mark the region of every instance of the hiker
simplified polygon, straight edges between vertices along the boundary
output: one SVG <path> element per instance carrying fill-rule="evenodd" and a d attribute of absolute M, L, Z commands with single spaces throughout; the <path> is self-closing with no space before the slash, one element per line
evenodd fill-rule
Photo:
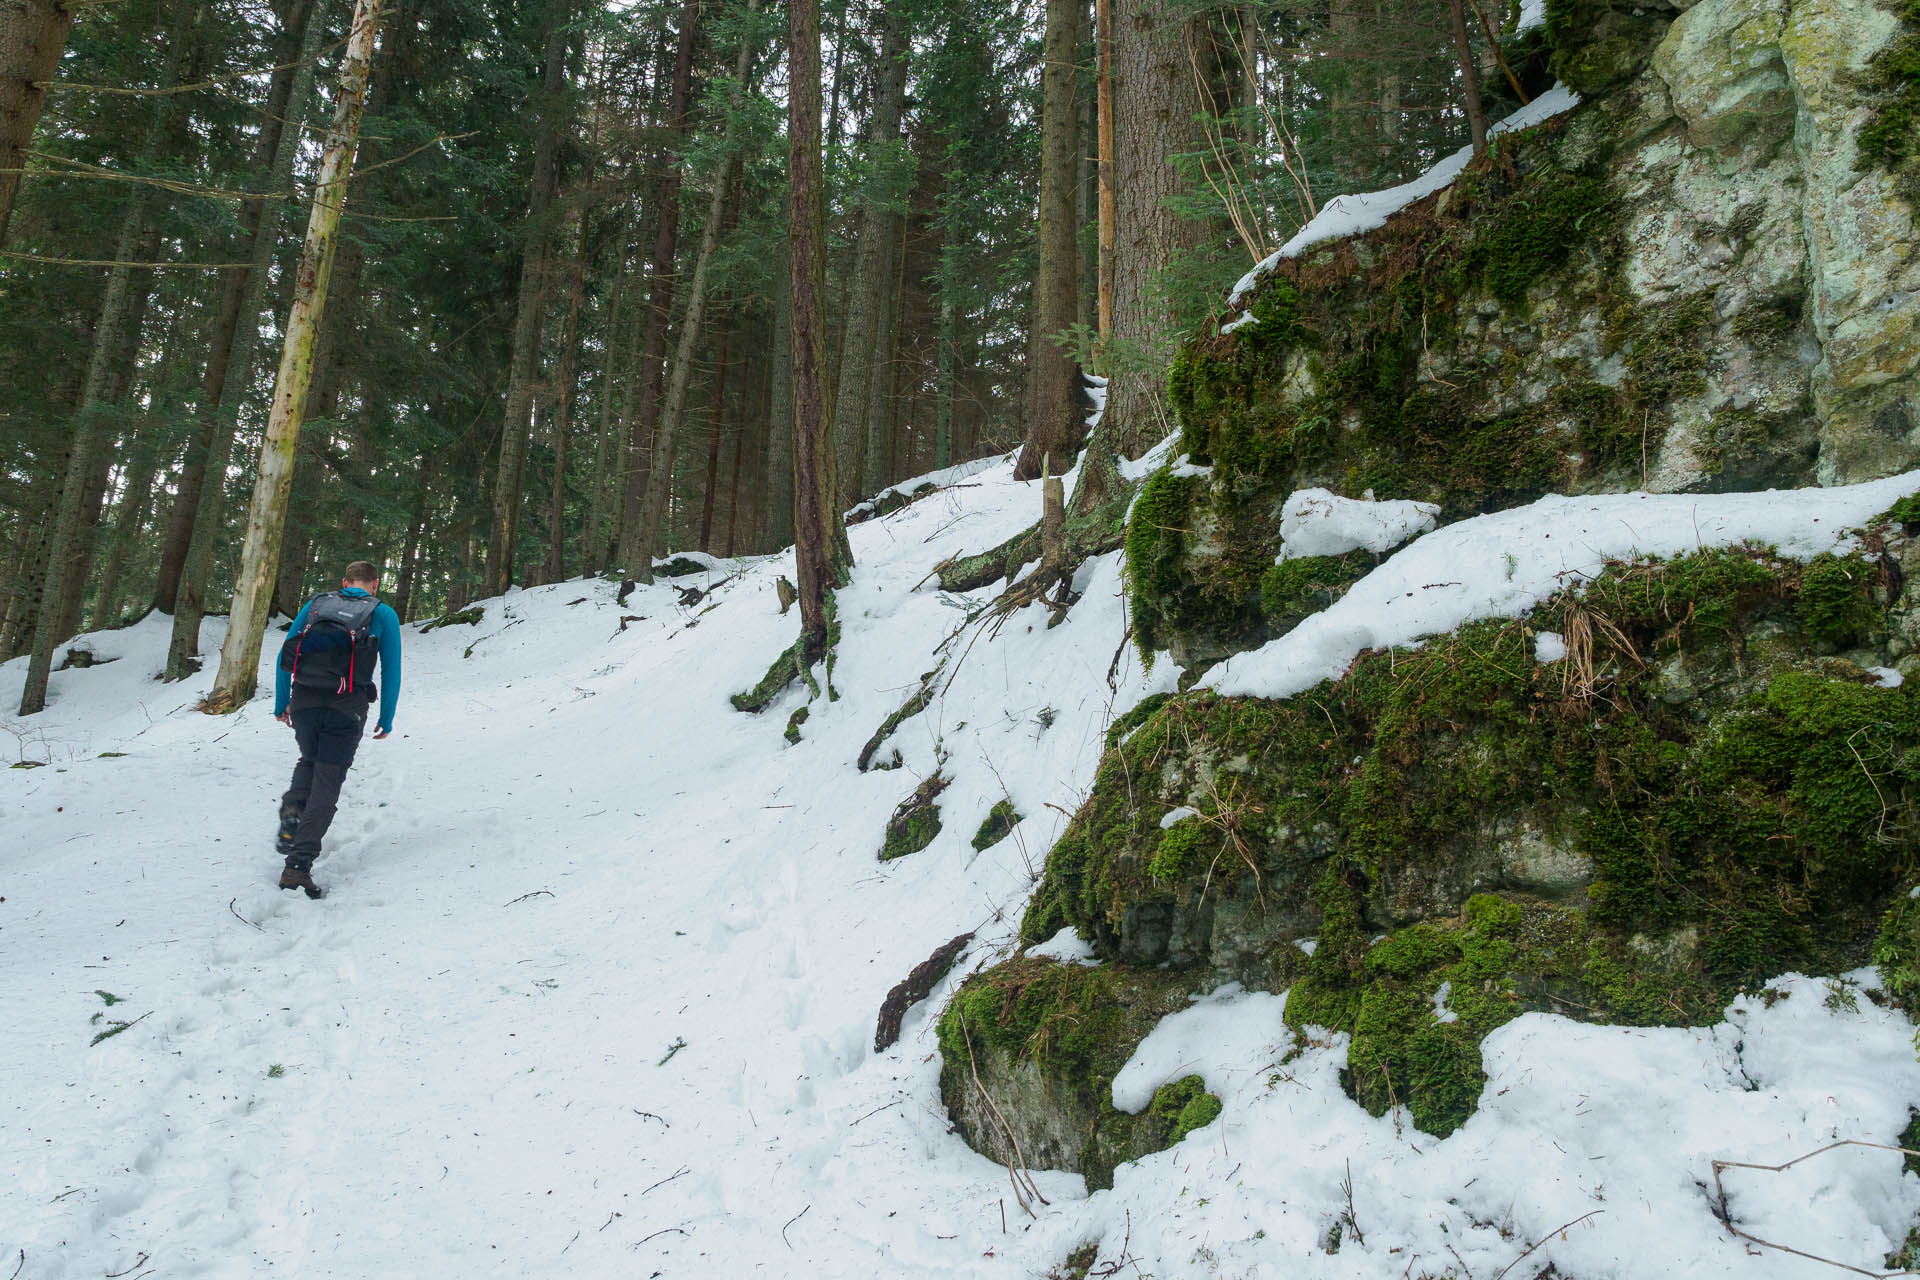
<path fill-rule="evenodd" d="M 373 675 L 379 669 L 380 713 L 373 736 L 377 741 L 391 734 L 401 677 L 400 621 L 392 608 L 376 599 L 380 572 L 369 562 L 357 561 L 346 568 L 339 591 L 325 593 L 308 602 L 293 621 L 281 652 L 276 680 L 275 717 L 295 730 L 300 758 L 281 804 L 276 849 L 286 857 L 279 888 L 303 890 L 310 899 L 322 898 L 325 890 L 312 880 L 311 869 L 334 815 L 346 774 L 352 765 L 376 691 Z"/>

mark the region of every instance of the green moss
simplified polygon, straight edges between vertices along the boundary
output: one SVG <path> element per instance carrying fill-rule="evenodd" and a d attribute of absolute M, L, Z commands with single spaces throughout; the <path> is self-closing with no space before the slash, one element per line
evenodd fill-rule
<path fill-rule="evenodd" d="M 1094 1263 L 1098 1258 L 1099 1242 L 1088 1242 L 1071 1251 L 1062 1263 L 1049 1273 L 1049 1280 L 1085 1280 Z"/>
<path fill-rule="evenodd" d="M 424 634 L 438 628 L 457 625 L 475 625 L 484 617 L 484 608 L 478 604 L 464 609 L 446 614 L 421 626 L 420 633 Z"/>
<path fill-rule="evenodd" d="M 1115 719 L 1108 727 L 1105 739 L 1106 750 L 1111 751 L 1130 733 L 1156 714 L 1174 696 L 1169 693 L 1157 693 L 1148 696 Z"/>
<path fill-rule="evenodd" d="M 1806 568 L 1798 600 L 1799 619 L 1816 645 L 1829 652 L 1850 647 L 1864 638 L 1879 616 L 1870 592 L 1878 574 L 1858 557 L 1840 557 L 1829 554 L 1816 558 Z"/>
<path fill-rule="evenodd" d="M 1351 552 L 1338 556 L 1303 557 L 1285 560 L 1267 570 L 1260 579 L 1260 605 L 1269 625 L 1278 628 L 1290 627 L 1309 614 L 1328 607 L 1342 595 L 1347 587 L 1371 570 L 1375 559 L 1363 552 Z"/>
<path fill-rule="evenodd" d="M 1871 102 L 1869 118 L 1856 139 L 1861 166 L 1876 166 L 1893 174 L 1902 193 L 1909 201 L 1920 199 L 1920 1 L 1907 0 L 1901 12 L 1907 28 L 1875 56 L 1866 73 L 1863 89 Z"/>
<path fill-rule="evenodd" d="M 1904 531 L 1911 533 L 1920 523 L 1920 494 L 1913 494 L 1898 500 L 1876 523 L 1888 523 L 1900 525 Z"/>
<path fill-rule="evenodd" d="M 1877 629 L 1873 564 L 1861 555 L 1799 564 L 1739 548 L 1611 568 L 1582 593 L 1555 598 L 1524 620 L 1483 622 L 1412 651 L 1363 654 L 1344 677 L 1282 703 L 1191 694 L 1162 702 L 1101 760 L 1091 795 L 1053 852 L 1021 933 L 1036 942 L 1071 924 L 1106 957 L 1158 962 L 1148 925 L 1216 898 L 1254 899 L 1277 919 L 1318 916 L 1313 955 L 1285 954 L 1271 969 L 1293 983 L 1288 1019 L 1353 1032 L 1355 1093 L 1375 1108 L 1403 1102 L 1424 1128 L 1457 1125 L 1478 1095 L 1477 1045 L 1488 1029 L 1527 1007 L 1648 1025 L 1709 1019 L 1732 992 L 1789 968 L 1829 973 L 1862 963 L 1896 884 L 1911 885 L 1920 839 L 1920 697 L 1862 683 L 1853 667 L 1818 662 L 1815 646 Z M 1499 874 L 1490 846 L 1509 837 L 1516 819 L 1593 867 L 1585 905 L 1450 896 L 1463 877 Z M 1575 638 L 1575 656 L 1552 666 L 1533 661 L 1533 634 L 1545 629 Z M 1209 817 L 1159 828 L 1161 815 L 1180 803 L 1204 807 Z M 1437 1021 L 1431 999 L 1445 982 L 1457 1022 Z"/>
<path fill-rule="evenodd" d="M 1148 1122 L 1161 1130 L 1164 1140 L 1158 1150 L 1176 1145 L 1190 1133 L 1213 1122 L 1223 1111 L 1221 1100 L 1206 1090 L 1204 1079 L 1197 1075 L 1190 1075 L 1161 1086 L 1151 1098 L 1145 1114 Z"/>
<path fill-rule="evenodd" d="M 1873 959 L 1887 991 L 1911 1010 L 1920 1008 L 1920 883 L 1906 893 L 1897 895 L 1883 918 L 1873 949 Z"/>
<path fill-rule="evenodd" d="M 1189 986 L 1181 974 L 1134 971 L 1118 966 L 1085 966 L 1018 957 L 967 979 L 949 1002 L 937 1025 L 943 1098 L 957 1117 L 977 1071 L 986 1080 L 1016 1064 L 1029 1064 L 1041 1073 L 1059 1109 L 1086 1125 L 1087 1139 L 1079 1170 L 1094 1188 L 1110 1186 L 1115 1165 L 1165 1148 L 1212 1119 L 1203 1086 L 1179 1082 L 1157 1093 L 1153 1104 L 1137 1117 L 1117 1110 L 1111 1105 L 1111 1083 L 1153 1026 L 1168 1013 L 1186 1005 Z"/>
<path fill-rule="evenodd" d="M 1534 185 L 1532 199 L 1519 202 L 1503 216 L 1489 220 L 1473 241 L 1464 262 L 1480 273 L 1488 292 L 1511 308 L 1523 308 L 1528 290 L 1565 264 L 1581 244 L 1592 238 L 1595 229 L 1587 224 L 1606 217 L 1612 196 L 1597 178 L 1557 173 Z"/>
<path fill-rule="evenodd" d="M 1651 306 L 1622 303 L 1608 316 L 1609 337 L 1620 347 L 1633 379 L 1633 395 L 1640 405 L 1657 407 L 1674 398 L 1694 395 L 1704 388 L 1710 344 L 1700 340 L 1715 318 L 1711 294 L 1702 293 Z"/>
<path fill-rule="evenodd" d="M 935 773 L 922 782 L 911 795 L 898 806 L 887 825 L 878 858 L 883 862 L 921 851 L 933 842 L 943 827 L 937 799 L 951 781 L 943 774 Z"/>
<path fill-rule="evenodd" d="M 862 773 L 871 768 L 875 753 L 896 730 L 900 724 L 924 711 L 931 702 L 933 678 L 939 674 L 937 669 L 923 677 L 920 687 L 908 700 L 888 716 L 863 747 L 857 761 L 857 766 Z"/>
<path fill-rule="evenodd" d="M 983 851 L 1000 842 L 1023 818 L 1015 809 L 1010 800 L 1003 799 L 994 804 L 978 829 L 971 843 L 975 851 Z"/>
<path fill-rule="evenodd" d="M 1147 868 L 1147 874 L 1153 879 L 1165 882 L 1181 879 L 1199 860 L 1208 859 L 1220 850 L 1223 843 L 1220 831 L 1196 816 L 1177 822 L 1164 830 L 1156 851 Z"/>
<path fill-rule="evenodd" d="M 1195 478 L 1176 475 L 1171 468 L 1163 468 L 1147 480 L 1136 500 L 1125 538 L 1125 560 L 1134 608 L 1135 640 L 1142 654 L 1148 658 L 1159 648 L 1157 622 L 1165 610 L 1162 602 L 1175 595 L 1182 584 L 1181 563 L 1185 547 L 1188 514 Z"/>
<path fill-rule="evenodd" d="M 1632 79 L 1644 68 L 1652 48 L 1666 25 L 1661 16 L 1638 9 L 1617 8 L 1607 0 L 1548 0 L 1544 34 L 1550 52 L 1549 67 L 1555 78 L 1587 97 L 1596 97 Z"/>
<path fill-rule="evenodd" d="M 795 709 L 789 719 L 784 734 L 785 739 L 789 742 L 796 744 L 801 741 L 800 726 L 804 724 L 809 717 L 809 707 L 804 705 Z"/>

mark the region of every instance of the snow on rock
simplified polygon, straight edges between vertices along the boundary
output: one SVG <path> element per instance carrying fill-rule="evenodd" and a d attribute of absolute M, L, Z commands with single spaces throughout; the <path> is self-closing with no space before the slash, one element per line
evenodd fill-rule
<path fill-rule="evenodd" d="M 1167 829 L 1184 820 L 1198 816 L 1198 811 L 1192 807 L 1183 805 L 1175 807 L 1162 816 L 1159 822 L 1159 827 L 1163 830 Z"/>
<path fill-rule="evenodd" d="M 1877 686 L 1883 688 L 1898 688 L 1903 684 L 1904 678 L 1898 671 L 1892 668 L 1881 666 L 1876 666 L 1867 669 L 1869 673 L 1876 677 Z"/>
<path fill-rule="evenodd" d="M 1296 257 L 1315 244 L 1364 233 L 1381 227 L 1392 214 L 1452 184 L 1473 157 L 1470 145 L 1456 152 L 1411 181 L 1392 188 L 1369 193 L 1342 195 L 1325 202 L 1317 214 L 1277 251 L 1251 269 L 1238 281 L 1228 299 L 1229 307 L 1238 307 L 1262 276 L 1283 259 Z M 1581 97 L 1571 89 L 1558 85 L 1489 128 L 1489 136 L 1532 127 L 1578 106 Z"/>
<path fill-rule="evenodd" d="M 1229 658 L 1209 672 L 1202 684 L 1221 693 L 1286 698 L 1341 675 L 1364 650 L 1408 645 L 1483 618 L 1519 616 L 1560 590 L 1577 587 L 1602 572 L 1608 562 L 1750 543 L 1774 545 L 1784 556 L 1807 559 L 1845 544 L 1848 532 L 1920 487 L 1920 470 L 1859 485 L 1746 494 L 1551 496 L 1525 506 L 1461 521 L 1419 538 L 1358 582 L 1336 603 L 1258 649 Z"/>
<path fill-rule="evenodd" d="M 1322 488 L 1297 490 L 1286 499 L 1281 515 L 1282 558 L 1332 556 L 1363 548 L 1378 555 L 1435 526 L 1440 509 L 1437 504 L 1406 500 L 1373 501 L 1344 498 Z"/>
<path fill-rule="evenodd" d="M 1291 1039 L 1282 1017 L 1285 998 L 1261 992 L 1245 992 L 1238 983 L 1230 983 L 1162 1020 L 1144 1040 L 1112 1082 L 1112 1104 L 1118 1109 L 1135 1115 L 1144 1109 L 1161 1086 L 1191 1074 L 1200 1074 L 1211 1092 L 1223 1095 L 1239 1084 L 1246 1071 L 1235 1064 L 1257 1058 L 1264 1049 Z"/>
<path fill-rule="evenodd" d="M 1091 943 L 1081 938 L 1072 927 L 1067 926 L 1043 943 L 1027 948 L 1026 953 L 1030 957 L 1048 958 L 1067 963 L 1096 966 L 1101 963 L 1097 958 Z"/>

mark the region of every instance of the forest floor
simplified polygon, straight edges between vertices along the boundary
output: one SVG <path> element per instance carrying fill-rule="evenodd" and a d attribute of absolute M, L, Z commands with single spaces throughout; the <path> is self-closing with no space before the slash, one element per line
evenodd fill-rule
<path fill-rule="evenodd" d="M 1920 1094 L 1911 1022 L 1869 997 L 1870 971 L 1827 983 L 1788 975 L 1700 1030 L 1616 1029 L 1527 1014 L 1489 1037 L 1480 1111 L 1444 1142 L 1358 1108 L 1340 1089 L 1343 1036 L 1295 1045 L 1276 996 L 1227 989 L 1166 1020 L 1114 1086 L 1134 1106 L 1159 1082 L 1197 1071 L 1226 1104 L 1222 1117 L 1090 1197 L 1075 1174 L 1036 1174 L 1049 1203 L 1023 1213 L 1006 1174 L 952 1135 L 938 1093 L 933 1017 L 962 975 L 1007 953 L 1043 857 L 1090 785 L 1108 721 L 1176 676 L 1167 659 L 1145 672 L 1128 641 L 1117 555 L 1081 571 L 1082 599 L 1054 629 L 1043 606 L 967 623 L 994 590 L 958 597 L 927 577 L 946 558 L 989 548 L 1037 518 L 1040 493 L 1000 464 L 851 532 L 859 568 L 839 600 L 838 700 L 815 701 L 794 745 L 783 734 L 802 687 L 756 717 L 729 707 L 796 633 L 774 593 L 792 553 L 640 588 L 621 608 L 610 583 L 583 579 L 488 600 L 478 624 L 408 633 L 396 735 L 363 744 L 317 875 L 332 891 L 321 903 L 275 889 L 274 815 L 295 751 L 264 696 L 227 719 L 192 711 L 211 676 L 163 686 L 164 618 L 82 639 L 102 664 L 55 673 L 47 712 L 1 724 L 0 750 L 42 767 L 0 771 L 0 1280 L 112 1276 L 1045 1276 L 1082 1243 L 1099 1242 L 1093 1275 L 1405 1277 L 1815 1276 L 1833 1269 L 1734 1238 L 1716 1215 L 1712 1159 L 1776 1164 L 1841 1138 L 1895 1142 Z M 1892 1153 L 1848 1146 L 1782 1174 L 1729 1171 L 1729 1207 L 1742 1230 L 1874 1269 L 1920 1215 L 1920 1180 Z M 887 991 L 940 943 L 973 930 L 973 945 L 888 1051 L 872 1050 L 875 1015 Z M 948 776 L 941 833 L 926 850 L 883 864 L 876 857 L 892 809 L 937 768 Z M 880 750 L 903 768 L 858 772 L 860 747 L 945 656 L 938 697 Z M 1025 816 L 1007 840 L 975 852 L 974 832 L 1000 799 Z M 18 700 L 22 660 L 0 666 L 0 706 Z M 202 652 L 217 651 L 223 620 L 208 620 Z"/>

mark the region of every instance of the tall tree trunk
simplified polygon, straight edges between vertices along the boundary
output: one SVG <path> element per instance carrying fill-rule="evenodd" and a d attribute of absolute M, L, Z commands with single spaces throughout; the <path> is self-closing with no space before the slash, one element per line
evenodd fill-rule
<path fill-rule="evenodd" d="M 137 434 L 128 467 L 128 480 L 117 511 L 88 629 L 98 631 L 113 625 L 117 619 L 121 580 L 124 574 L 126 556 L 136 539 L 149 509 L 161 464 L 158 445 L 148 432 Z"/>
<path fill-rule="evenodd" d="M 706 481 L 698 546 L 701 550 L 711 552 L 713 519 L 717 493 L 720 452 L 726 420 L 726 398 L 732 330 L 730 299 L 722 302 L 719 319 L 719 332 L 710 419 L 709 444 Z"/>
<path fill-rule="evenodd" d="M 235 339 L 246 302 L 250 268 L 242 266 L 223 273 L 221 293 L 213 317 L 203 379 L 199 422 L 178 481 L 156 578 L 153 607 L 168 614 L 173 610 L 190 549 L 218 421 L 217 408 L 223 402 Z M 316 0 L 289 0 L 276 6 L 283 26 L 272 46 L 277 64 L 289 64 L 303 58 L 299 66 L 280 65 L 274 73 L 249 168 L 262 177 L 262 189 L 275 190 L 269 180 L 296 82 L 307 68 L 302 51 L 303 37 Z M 250 259 L 258 238 L 263 213 L 270 201 L 248 201 L 242 205 L 235 244 L 248 246 Z"/>
<path fill-rule="evenodd" d="M 782 262 L 775 306 L 770 395 L 766 426 L 767 442 L 764 551 L 779 551 L 794 541 L 795 527 L 793 380 L 792 308 L 790 304 L 790 273 Z"/>
<path fill-rule="evenodd" d="M 1098 233 L 1098 334 L 1103 342 L 1111 339 L 1114 329 L 1114 275 L 1117 246 L 1117 205 L 1115 148 L 1114 54 L 1115 40 L 1112 7 L 1114 0 L 1096 0 L 1096 129 Z"/>
<path fill-rule="evenodd" d="M 860 199 L 860 226 L 855 261 L 848 280 L 850 294 L 835 386 L 833 431 L 839 482 L 838 505 L 842 510 L 876 486 L 867 421 L 872 368 L 887 293 L 892 283 L 891 254 L 894 239 L 891 212 L 899 186 L 897 152 L 907 84 L 911 32 L 902 5 L 883 6 L 883 29 L 874 105 L 868 131 L 868 178 Z"/>
<path fill-rule="evenodd" d="M 150 277 L 143 273 L 137 297 L 129 265 L 149 238 L 147 214 L 152 188 L 138 183 L 128 198 L 114 252 L 115 267 L 110 267 L 79 407 L 75 415 L 63 486 L 47 541 L 43 583 L 19 714 L 34 714 L 44 709 L 53 649 L 76 622 L 92 545 L 92 521 L 96 521 L 107 468 L 104 416 L 108 406 L 129 387 L 132 363 L 124 344 L 125 333 L 144 313 Z M 183 6 L 169 23 L 167 84 L 177 83 L 190 55 L 189 25 L 194 15 Z M 140 146 L 143 159 L 151 163 L 171 128 L 175 104 L 163 96 Z"/>
<path fill-rule="evenodd" d="M 1112 339 L 1127 358 L 1112 369 L 1105 413 L 1074 495 L 1077 511 L 1089 511 L 1118 492 L 1117 458 L 1138 455 L 1165 435 L 1169 426 L 1163 398 L 1164 373 L 1175 338 L 1161 277 L 1183 254 L 1210 241 L 1218 234 L 1215 223 L 1182 215 L 1175 209 L 1184 190 L 1176 157 L 1200 152 L 1207 144 L 1201 119 L 1215 107 L 1202 95 L 1201 84 L 1215 84 L 1218 54 L 1205 18 L 1173 0 L 1120 0 L 1124 11 L 1115 23 L 1113 44 L 1114 162 L 1117 249 L 1113 260 L 1114 304 Z"/>
<path fill-rule="evenodd" d="M 213 715 L 235 711 L 253 696 L 294 467 L 294 457 L 311 376 L 313 351 L 324 313 L 340 223 L 366 96 L 382 0 L 356 0 L 332 126 L 325 144 L 299 268 L 246 527 L 219 674 L 201 709 Z"/>
<path fill-rule="evenodd" d="M 550 583 L 565 580 L 565 553 L 566 478 L 569 456 L 569 439 L 577 366 L 579 325 L 587 263 L 591 248 L 587 224 L 587 209 L 583 206 L 580 212 L 578 230 L 579 245 L 570 276 L 567 316 L 561 340 L 559 369 L 555 379 L 554 404 L 551 426 L 553 464 L 548 507 L 549 538 L 546 577 Z"/>
<path fill-rule="evenodd" d="M 418 572 L 418 560 L 429 504 L 430 483 L 433 466 L 431 459 L 422 459 L 417 473 L 412 513 L 403 547 L 392 606 L 403 623 L 409 620 Z"/>
<path fill-rule="evenodd" d="M 486 563 L 486 594 L 501 595 L 511 583 L 548 282 L 548 247 L 553 235 L 547 217 L 554 193 L 557 153 L 565 119 L 558 100 L 564 87 L 570 31 L 558 6 L 548 9 L 544 70 L 529 205 L 509 375 L 496 473 Z"/>
<path fill-rule="evenodd" d="M 1465 15 L 1465 0 L 1449 0 L 1452 35 L 1461 81 L 1461 91 L 1469 123 L 1472 148 L 1474 156 L 1484 155 L 1487 145 L 1488 126 L 1479 86 L 1478 72 Z"/>
<path fill-rule="evenodd" d="M 601 344 L 601 366 L 598 390 L 598 426 L 588 511 L 581 543 L 584 571 L 595 574 L 606 567 L 610 553 L 608 523 L 609 497 L 617 481 L 615 473 L 616 458 L 624 457 L 617 428 L 622 419 L 615 415 L 616 387 L 624 384 L 620 376 L 620 353 L 628 349 L 621 339 L 622 311 L 630 280 L 624 257 L 607 308 L 607 317 Z"/>
<path fill-rule="evenodd" d="M 6 243 L 7 230 L 25 164 L 46 95 L 45 84 L 54 78 L 74 17 L 74 10 L 56 0 L 0 0 L 0 247 Z"/>
<path fill-rule="evenodd" d="M 950 289 L 943 288 L 939 311 L 936 421 L 934 435 L 933 469 L 942 469 L 951 465 L 956 377 L 955 361 L 958 336 L 958 318 Z"/>
<path fill-rule="evenodd" d="M 18 715 L 37 714 L 45 705 L 53 650 L 60 640 L 61 618 L 69 592 L 77 596 L 78 587 L 70 582 L 77 547 L 84 520 L 87 494 L 97 455 L 104 447 L 102 420 L 129 309 L 129 267 L 122 265 L 111 268 L 98 322 L 80 410 L 76 413 L 63 485 L 45 555 L 45 578 Z M 149 187 L 138 184 L 129 199 L 116 246 L 115 261 L 129 262 L 143 233 Z"/>
<path fill-rule="evenodd" d="M 753 38 L 744 38 L 735 56 L 733 83 L 734 103 L 729 109 L 723 137 L 721 169 L 717 172 L 691 280 L 673 367 L 652 448 L 652 461 L 640 522 L 625 569 L 638 582 L 652 582 L 651 565 L 658 535 L 666 515 L 674 457 L 683 423 L 695 348 L 700 335 L 705 313 L 707 281 L 723 229 L 730 219 L 730 209 L 742 165 L 738 152 L 738 97 L 745 92 L 757 52 Z M 749 0 L 749 10 L 757 13 L 760 0 Z"/>
<path fill-rule="evenodd" d="M 173 606 L 173 624 L 165 673 L 169 682 L 186 678 L 197 671 L 198 636 L 215 541 L 221 522 L 226 473 L 259 342 L 261 319 L 285 201 L 268 201 L 259 220 L 238 323 L 222 376 L 224 387 L 205 460 L 205 475 L 192 518 L 192 533 Z M 299 72 L 289 101 L 290 120 L 304 112 L 313 94 L 314 66 L 326 30 L 318 2 L 309 4 Z M 284 191 L 290 187 L 300 142 L 300 128 L 282 128 L 269 181 L 269 190 Z"/>
<path fill-rule="evenodd" d="M 1036 269 L 1033 285 L 1023 445 L 1014 478 L 1026 481 L 1040 475 L 1044 458 L 1051 457 L 1054 475 L 1063 470 L 1079 439 L 1075 364 L 1070 354 L 1053 341 L 1055 335 L 1071 327 L 1076 318 L 1079 257 L 1075 211 L 1076 139 L 1079 114 L 1076 39 L 1085 0 L 1048 0 L 1044 48 L 1042 133 Z"/>
<path fill-rule="evenodd" d="M 801 625 L 801 657 L 808 662 L 823 655 L 829 637 L 828 592 L 847 581 L 853 562 L 836 501 L 835 462 L 828 432 L 833 416 L 825 381 L 826 365 L 824 194 L 821 172 L 819 0 L 788 0 L 790 81 L 788 123 L 789 191 L 787 213 L 790 304 L 792 311 L 792 385 L 796 558 Z"/>
<path fill-rule="evenodd" d="M 888 265 L 882 287 L 867 381 L 863 386 L 849 388 L 849 393 L 863 396 L 868 404 L 863 416 L 866 428 L 864 492 L 879 492 L 894 480 L 889 471 L 891 437 L 894 423 L 893 395 L 896 372 L 895 363 L 905 250 L 902 235 L 905 220 L 900 214 L 889 213 L 887 220 Z"/>
<path fill-rule="evenodd" d="M 651 488 L 650 464 L 666 374 L 667 337 L 675 288 L 682 160 L 680 154 L 687 134 L 690 115 L 693 58 L 700 22 L 700 0 L 687 0 L 682 11 L 672 87 L 659 170 L 657 222 L 648 282 L 648 309 L 641 354 L 640 386 L 627 443 L 626 483 L 620 521 L 621 535 L 617 558 L 630 575 L 650 574 L 650 563 L 640 562 L 649 549 L 641 543 L 650 534 L 643 514 Z"/>

